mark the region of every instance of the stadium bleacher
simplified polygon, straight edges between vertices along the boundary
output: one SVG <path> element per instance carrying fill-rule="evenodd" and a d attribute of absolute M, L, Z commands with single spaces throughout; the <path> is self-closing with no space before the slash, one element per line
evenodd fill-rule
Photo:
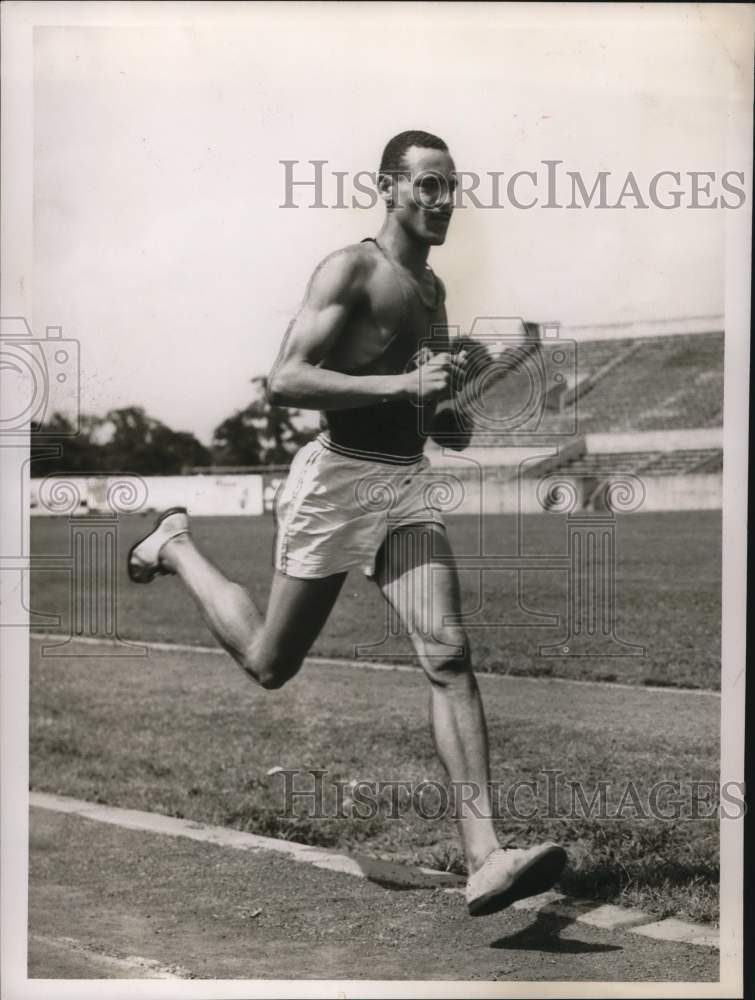
<path fill-rule="evenodd" d="M 724 455 L 719 442 L 723 422 L 724 334 L 722 329 L 692 333 L 680 332 L 656 336 L 610 337 L 572 342 L 576 360 L 568 368 L 567 383 L 560 393 L 548 391 L 555 380 L 546 353 L 557 348 L 543 341 L 541 361 L 546 378 L 537 384 L 535 367 L 512 369 L 504 378 L 488 380 L 479 408 L 483 419 L 476 419 L 471 445 L 488 449 L 489 465 L 513 446 L 556 445 L 565 454 L 560 464 L 548 464 L 549 471 L 604 481 L 625 472 L 652 478 L 694 475 L 721 476 Z M 536 464 L 524 473 L 526 479 L 539 476 L 543 470 Z"/>
<path fill-rule="evenodd" d="M 540 407 L 537 417 L 531 416 L 542 391 L 528 372 L 513 373 L 492 386 L 487 392 L 481 408 L 485 412 L 471 444 L 491 444 L 494 437 L 499 437 L 502 445 L 523 445 L 531 442 L 533 433 L 548 443 L 553 439 L 595 432 L 617 432 L 718 427 L 722 425 L 724 332 L 713 333 L 596 341 L 575 344 L 577 397 L 558 410 Z"/>
<path fill-rule="evenodd" d="M 642 339 L 636 342 L 636 350 L 577 400 L 579 427 L 582 432 L 697 428 L 718 426 L 722 423 L 724 333 L 712 333 Z M 590 363 L 590 351 L 581 352 L 577 345 L 578 369 Z M 611 346 L 618 352 L 631 345 L 620 342 Z"/>

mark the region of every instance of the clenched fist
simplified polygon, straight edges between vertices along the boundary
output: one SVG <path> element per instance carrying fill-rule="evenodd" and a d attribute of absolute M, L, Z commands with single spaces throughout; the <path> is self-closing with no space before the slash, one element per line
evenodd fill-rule
<path fill-rule="evenodd" d="M 407 398 L 419 405 L 442 398 L 448 398 L 462 385 L 467 357 L 466 352 L 462 351 L 457 354 L 443 352 L 431 355 L 415 369 L 402 375 L 404 390 Z"/>

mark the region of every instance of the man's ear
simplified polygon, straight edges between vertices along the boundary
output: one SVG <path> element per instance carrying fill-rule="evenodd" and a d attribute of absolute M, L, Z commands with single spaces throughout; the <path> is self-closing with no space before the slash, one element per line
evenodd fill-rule
<path fill-rule="evenodd" d="M 378 181 L 377 186 L 379 194 L 388 208 L 392 208 L 395 201 L 395 182 L 392 176 L 381 172 L 378 176 Z"/>
<path fill-rule="evenodd" d="M 401 177 L 406 175 L 396 170 L 396 172 L 383 172 L 378 174 L 378 182 L 377 184 L 378 192 L 388 208 L 392 208 L 398 203 L 397 190 Z"/>

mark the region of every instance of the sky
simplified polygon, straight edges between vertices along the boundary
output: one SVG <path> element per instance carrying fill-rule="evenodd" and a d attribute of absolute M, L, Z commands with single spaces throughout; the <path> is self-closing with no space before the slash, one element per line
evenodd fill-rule
<path fill-rule="evenodd" d="M 749 96 L 748 40 L 714 5 L 262 4 L 175 5 L 140 5 L 129 24 L 36 28 L 34 38 L 34 257 L 33 328 L 55 325 L 80 343 L 82 411 L 101 414 L 113 407 L 139 405 L 177 430 L 191 430 L 207 444 L 217 423 L 250 400 L 252 377 L 268 372 L 316 263 L 334 249 L 377 233 L 384 211 L 376 208 L 309 208 L 309 191 L 296 192 L 302 208 L 284 208 L 284 159 L 298 160 L 304 178 L 310 159 L 328 160 L 327 171 L 374 171 L 386 139 L 405 128 L 421 128 L 444 136 L 460 170 L 479 172 L 533 170 L 544 176 L 543 159 L 584 174 L 589 186 L 599 170 L 612 171 L 614 197 L 631 170 L 643 189 L 658 170 L 716 172 L 746 168 L 732 159 L 731 122 Z M 449 321 L 468 330 L 476 316 L 514 315 L 569 324 L 605 323 L 723 313 L 725 209 L 517 209 L 505 201 L 503 208 L 457 210 L 445 246 L 433 250 L 430 262 L 447 285 Z M 324 200 L 336 200 L 332 181 Z"/>

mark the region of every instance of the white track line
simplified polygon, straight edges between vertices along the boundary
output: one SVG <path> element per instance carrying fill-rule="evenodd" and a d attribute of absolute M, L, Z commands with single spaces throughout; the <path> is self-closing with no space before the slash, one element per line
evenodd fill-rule
<path fill-rule="evenodd" d="M 664 920 L 632 928 L 630 932 L 659 940 L 698 945 L 714 948 L 719 948 L 720 944 L 719 940 L 720 932 L 716 929 L 685 922 L 672 917 Z"/>
<path fill-rule="evenodd" d="M 422 867 L 414 868 L 355 854 L 345 854 L 338 851 L 201 823 L 148 812 L 101 805 L 47 793 L 30 792 L 30 805 L 59 812 L 68 813 L 125 828 L 172 836 L 183 837 L 224 847 L 255 852 L 263 850 L 284 854 L 296 861 L 394 886 L 430 889 L 464 885 L 465 880 L 457 875 Z"/>
<path fill-rule="evenodd" d="M 715 697 L 720 698 L 720 692 L 715 690 L 667 686 L 633 685 L 627 683 L 556 677 L 536 677 L 498 673 L 476 672 L 476 677 L 496 681 L 509 680 L 543 684 L 587 685 L 610 689 L 653 692 L 664 694 L 678 694 Z M 384 663 L 364 660 L 353 660 L 341 658 L 312 656 L 306 658 L 305 663 L 326 666 L 345 666 L 350 668 L 417 673 L 421 672 L 421 668 L 413 665 Z M 194 653 L 208 655 L 229 656 L 221 647 L 146 641 L 130 638 L 125 642 L 157 651 Z M 120 646 L 115 640 L 78 636 L 71 637 L 32 631 L 29 638 L 50 641 L 63 639 L 87 645 Z"/>
<path fill-rule="evenodd" d="M 444 888 L 448 892 L 462 894 L 465 878 L 424 867 L 414 867 L 302 844 L 148 812 L 101 805 L 48 793 L 30 791 L 30 806 L 68 814 L 125 828 L 163 835 L 182 837 L 223 847 L 254 852 L 271 851 L 286 855 L 295 861 L 373 881 L 391 887 L 426 889 Z M 513 903 L 515 909 L 541 912 L 605 930 L 626 930 L 663 940 L 713 947 L 719 947 L 717 930 L 672 919 L 652 922 L 651 915 L 633 909 L 569 898 L 558 892 L 551 891 Z"/>
<path fill-rule="evenodd" d="M 87 946 L 75 939 L 67 937 L 55 937 L 30 932 L 28 941 L 86 956 L 100 966 L 104 965 L 123 974 L 122 978 L 134 978 L 134 973 L 142 974 L 139 978 L 166 980 L 184 980 L 192 977 L 191 973 L 178 966 L 162 966 L 157 961 L 136 956 L 128 956 L 122 959 L 98 951 Z"/>

